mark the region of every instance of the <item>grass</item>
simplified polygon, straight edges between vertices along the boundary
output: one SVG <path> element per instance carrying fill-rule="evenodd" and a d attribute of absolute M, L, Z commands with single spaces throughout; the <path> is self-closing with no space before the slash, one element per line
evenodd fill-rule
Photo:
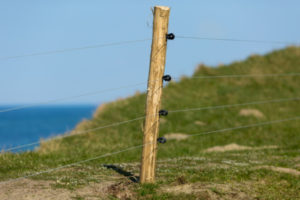
<path fill-rule="evenodd" d="M 111 181 L 118 184 L 107 194 L 106 199 L 117 199 L 122 197 L 119 191 L 127 191 L 126 195 L 133 199 L 245 199 L 244 197 L 263 199 L 297 199 L 300 195 L 300 183 L 299 176 L 272 170 L 261 166 L 272 166 L 300 170 L 300 147 L 299 120 L 251 128 L 235 130 L 202 136 L 194 136 L 182 141 L 170 140 L 165 144 L 159 144 L 158 151 L 157 184 L 143 185 L 128 183 L 128 179 L 112 170 L 105 168 L 102 164 L 114 164 L 138 176 L 141 149 L 137 149 L 95 160 L 30 178 L 34 180 L 48 180 L 53 182 L 52 189 L 61 188 L 75 191 L 93 184 L 99 184 L 103 181 Z M 177 82 L 172 82 L 166 85 L 163 92 L 162 108 L 169 110 L 241 103 L 264 100 L 300 97 L 299 85 L 300 81 L 298 77 L 265 77 L 197 79 L 198 76 L 209 76 L 239 74 L 266 74 L 299 72 L 300 60 L 300 48 L 291 47 L 262 56 L 254 55 L 243 61 L 213 68 L 200 64 L 191 78 L 183 78 Z M 142 129 L 143 119 L 115 127 L 92 131 L 88 133 L 42 143 L 41 147 L 36 151 L 17 154 L 9 153 L 0 154 L 0 180 L 3 181 L 14 178 L 79 161 L 141 144 L 143 135 Z M 300 116 L 300 107 L 298 101 L 284 102 L 197 111 L 171 113 L 160 122 L 160 136 L 170 133 L 192 134 L 245 125 Z M 76 131 L 89 129 L 120 121 L 129 120 L 144 115 L 146 95 L 142 93 L 130 97 L 106 104 L 97 111 L 94 118 L 77 126 Z M 218 152 L 208 153 L 202 150 L 215 146 L 227 145 L 231 143 L 253 147 L 274 145 L 279 148 L 271 149 Z M 239 116 L 240 110 L 245 108 L 258 110 L 264 114 L 262 118 L 251 116 Z M 84 196 L 76 195 L 73 199 L 85 199 Z M 175 192 L 171 189 L 178 188 L 182 193 Z M 205 125 L 197 125 L 197 121 L 202 123 Z"/>

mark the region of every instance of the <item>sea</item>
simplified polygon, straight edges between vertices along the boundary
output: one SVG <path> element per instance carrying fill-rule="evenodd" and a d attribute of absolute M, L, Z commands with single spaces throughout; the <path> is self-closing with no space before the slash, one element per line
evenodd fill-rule
<path fill-rule="evenodd" d="M 48 106 L 30 107 L 22 109 L 9 111 L 10 112 L 1 112 L 14 106 L 0 106 L 0 146 L 0 151 L 4 151 L 8 150 L 12 152 L 28 151 L 32 150 L 38 146 L 38 143 L 30 146 L 26 146 L 26 144 L 35 143 L 43 139 L 47 139 L 58 135 L 63 134 L 73 129 L 78 123 L 84 119 L 90 119 L 97 107 L 96 105 L 51 105 L 53 106 Z M 17 149 L 13 147 L 25 145 L 24 147 Z"/>

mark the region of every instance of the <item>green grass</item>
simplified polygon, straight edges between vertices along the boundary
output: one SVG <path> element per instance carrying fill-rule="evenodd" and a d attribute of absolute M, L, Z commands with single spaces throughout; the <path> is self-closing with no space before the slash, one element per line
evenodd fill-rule
<path fill-rule="evenodd" d="M 156 185 L 142 185 L 130 183 L 127 189 L 138 199 L 206 199 L 210 197 L 217 197 L 225 199 L 236 198 L 233 194 L 244 195 L 260 199 L 297 199 L 300 195 L 300 184 L 299 177 L 291 174 L 276 172 L 258 166 L 272 166 L 289 168 L 299 170 L 300 140 L 299 128 L 300 122 L 296 120 L 258 127 L 230 131 L 202 136 L 196 136 L 180 141 L 171 140 L 158 146 L 158 156 L 157 181 Z M 115 127 L 98 130 L 83 134 L 43 143 L 40 150 L 18 154 L 6 153 L 0 155 L 0 180 L 3 181 L 40 171 L 87 159 L 104 154 L 125 149 L 142 143 L 143 134 L 142 130 L 143 120 L 133 122 Z M 299 85 L 300 79 L 296 77 L 268 77 L 199 79 L 185 78 L 177 82 L 172 82 L 166 85 L 163 92 L 162 108 L 169 110 L 241 103 L 264 100 L 300 97 Z M 300 107 L 298 101 L 286 102 L 197 111 L 171 113 L 160 123 L 160 136 L 170 133 L 193 134 L 227 128 L 263 122 L 300 116 Z M 37 180 L 50 180 L 54 182 L 52 188 L 63 188 L 74 190 L 115 177 L 115 182 L 123 182 L 127 179 L 104 167 L 102 165 L 114 163 L 137 175 L 139 171 L 139 166 L 134 164 L 130 165 L 125 164 L 139 162 L 141 157 L 141 148 L 85 163 L 65 169 L 39 175 L 31 178 Z M 300 48 L 290 47 L 262 56 L 254 55 L 243 61 L 233 63 L 227 66 L 211 67 L 200 65 L 192 77 L 240 74 L 267 74 L 300 72 Z M 146 95 L 142 93 L 131 97 L 106 104 L 93 119 L 80 125 L 77 130 L 85 130 L 116 122 L 133 119 L 144 115 Z M 277 149 L 237 151 L 231 151 L 220 153 L 206 153 L 202 150 L 215 146 L 221 146 L 232 143 L 253 147 L 276 145 Z M 165 187 L 178 187 L 189 184 L 204 189 L 189 193 L 176 194 L 164 191 Z M 257 109 L 264 114 L 263 119 L 251 116 L 240 116 L 239 111 L 243 108 Z M 196 121 L 205 122 L 203 126 L 195 125 Z M 113 193 L 106 198 L 111 199 L 117 198 Z M 74 199 L 85 199 L 77 195 Z M 181 157 L 190 157 L 185 159 Z"/>

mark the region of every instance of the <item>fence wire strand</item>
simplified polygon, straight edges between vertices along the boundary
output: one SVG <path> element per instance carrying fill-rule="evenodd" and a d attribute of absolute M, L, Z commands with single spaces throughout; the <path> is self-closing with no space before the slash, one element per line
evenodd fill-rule
<path fill-rule="evenodd" d="M 1 110 L 0 109 L 0 113 L 2 113 L 19 110 L 27 108 L 31 108 L 34 107 L 48 104 L 53 103 L 62 102 L 62 101 L 74 99 L 82 97 L 95 95 L 113 91 L 121 90 L 122 89 L 131 88 L 143 85 L 144 85 L 148 82 L 141 82 L 131 85 L 123 86 L 114 88 L 106 89 L 93 92 L 83 93 L 78 95 L 66 97 L 60 98 L 55 99 L 38 103 L 34 104 L 18 106 Z"/>
<path fill-rule="evenodd" d="M 228 128 L 217 130 L 205 132 L 197 133 L 189 135 L 189 137 L 196 136 L 206 135 L 215 133 L 224 132 L 235 130 L 241 129 L 250 128 L 261 126 L 273 124 L 278 123 L 290 121 L 299 120 L 300 118 L 300 116 L 295 117 L 291 118 L 276 120 L 270 121 L 259 123 L 247 125 L 241 126 L 230 128 Z"/>
<path fill-rule="evenodd" d="M 272 77 L 287 77 L 300 76 L 300 73 L 283 73 L 281 74 L 239 74 L 233 75 L 235 74 L 227 75 L 216 75 L 198 76 L 194 76 L 188 78 L 190 79 L 210 79 L 227 78 L 250 78 L 255 77 L 259 78 Z M 173 78 L 176 80 L 180 80 L 182 78 L 178 77 Z"/>
<path fill-rule="evenodd" d="M 6 60 L 19 58 L 28 57 L 40 56 L 45 55 L 49 55 L 61 53 L 76 51 L 91 49 L 107 47 L 112 46 L 117 46 L 129 44 L 138 43 L 152 40 L 152 38 L 143 38 L 145 39 L 132 40 L 115 42 L 99 44 L 92 45 L 79 47 L 60 49 L 50 51 L 46 51 L 21 55 L 8 56 L 4 57 L 0 57 L 0 60 Z M 266 40 L 256 40 L 244 39 L 226 38 L 206 37 L 193 36 L 181 35 L 177 35 L 176 38 L 184 39 L 201 40 L 217 41 L 238 42 L 254 43 L 271 44 L 282 44 L 286 45 L 299 44 L 299 42 L 276 41 Z"/>
<path fill-rule="evenodd" d="M 0 60 L 6 60 L 18 58 L 29 57 L 38 56 L 55 54 L 68 52 L 84 50 L 91 49 L 106 47 L 113 46 L 117 46 L 129 44 L 138 43 L 142 42 L 149 41 L 152 39 L 150 38 L 144 38 L 146 39 L 132 40 L 124 41 L 107 43 L 101 44 L 92 45 L 79 47 L 62 49 L 55 50 L 49 51 L 40 52 L 36 53 L 32 53 L 28 54 L 20 55 L 13 56 L 1 57 Z"/>
<path fill-rule="evenodd" d="M 0 184 L 4 184 L 9 182 L 16 181 L 27 178 L 40 175 L 43 174 L 48 173 L 62 169 L 67 167 L 71 167 L 80 164 L 95 160 L 106 157 L 114 155 L 125 152 L 139 148 L 143 147 L 145 145 L 136 145 L 138 146 L 133 146 L 122 150 L 110 153 L 108 153 L 95 157 L 80 161 L 72 163 L 65 165 L 64 165 L 54 168 L 49 169 L 35 173 L 20 177 L 15 179 L 11 179 L 6 181 L 0 182 Z"/>
<path fill-rule="evenodd" d="M 176 110 L 172 110 L 168 112 L 170 113 L 184 112 L 193 111 L 208 110 L 213 109 L 217 109 L 228 108 L 242 106 L 251 105 L 255 105 L 271 103 L 289 102 L 290 101 L 299 101 L 300 99 L 300 97 L 296 97 L 294 98 L 289 98 L 275 99 L 269 100 L 257 101 L 244 103 L 236 104 L 229 104 L 225 105 L 211 106 L 204 107 L 190 108 Z"/>
<path fill-rule="evenodd" d="M 263 40 L 257 40 L 245 39 L 227 38 L 208 37 L 190 36 L 181 35 L 177 35 L 176 38 L 185 39 L 199 40 L 216 41 L 236 42 L 251 43 L 269 44 L 288 45 L 299 44 L 299 42 L 295 42 L 281 41 Z"/>
<path fill-rule="evenodd" d="M 280 77 L 285 77 L 285 76 L 289 77 L 296 76 L 300 76 L 300 73 L 287 73 L 283 74 L 237 74 L 219 75 L 215 75 L 217 76 L 212 75 L 200 76 L 196 76 L 188 77 L 188 79 L 210 79 L 227 78 L 257 78 Z M 183 78 L 179 77 L 175 77 L 174 80 L 180 80 Z"/>
<path fill-rule="evenodd" d="M 88 129 L 84 131 L 77 131 L 79 132 L 74 131 L 73 130 L 74 134 L 70 134 L 72 131 L 61 136 L 59 136 L 43 140 L 45 143 L 45 141 L 56 140 L 65 138 L 90 132 L 107 128 L 114 127 L 132 122 L 140 120 L 145 118 L 145 116 L 144 116 L 129 120 L 127 120 L 110 124 L 102 126 L 96 127 L 97 128 Z M 5 152 L 21 149 L 25 147 L 27 147 L 40 144 L 41 142 L 40 140 L 27 144 L 19 145 L 14 147 L 8 148 L 3 150 L 2 153 Z"/>

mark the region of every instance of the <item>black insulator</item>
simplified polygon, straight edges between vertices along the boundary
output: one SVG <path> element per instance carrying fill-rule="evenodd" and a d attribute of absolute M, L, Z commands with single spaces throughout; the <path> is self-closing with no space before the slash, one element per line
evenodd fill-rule
<path fill-rule="evenodd" d="M 160 110 L 159 112 L 159 116 L 167 116 L 168 115 L 168 111 L 166 110 Z"/>
<path fill-rule="evenodd" d="M 157 142 L 162 143 L 163 144 L 167 142 L 167 139 L 164 137 L 159 137 L 158 139 L 157 137 Z"/>
<path fill-rule="evenodd" d="M 166 34 L 166 39 L 169 40 L 174 40 L 175 39 L 175 35 L 172 33 L 168 33 L 170 34 Z"/>
<path fill-rule="evenodd" d="M 161 78 L 165 81 L 171 81 L 171 79 L 172 79 L 170 75 L 165 75 Z"/>

